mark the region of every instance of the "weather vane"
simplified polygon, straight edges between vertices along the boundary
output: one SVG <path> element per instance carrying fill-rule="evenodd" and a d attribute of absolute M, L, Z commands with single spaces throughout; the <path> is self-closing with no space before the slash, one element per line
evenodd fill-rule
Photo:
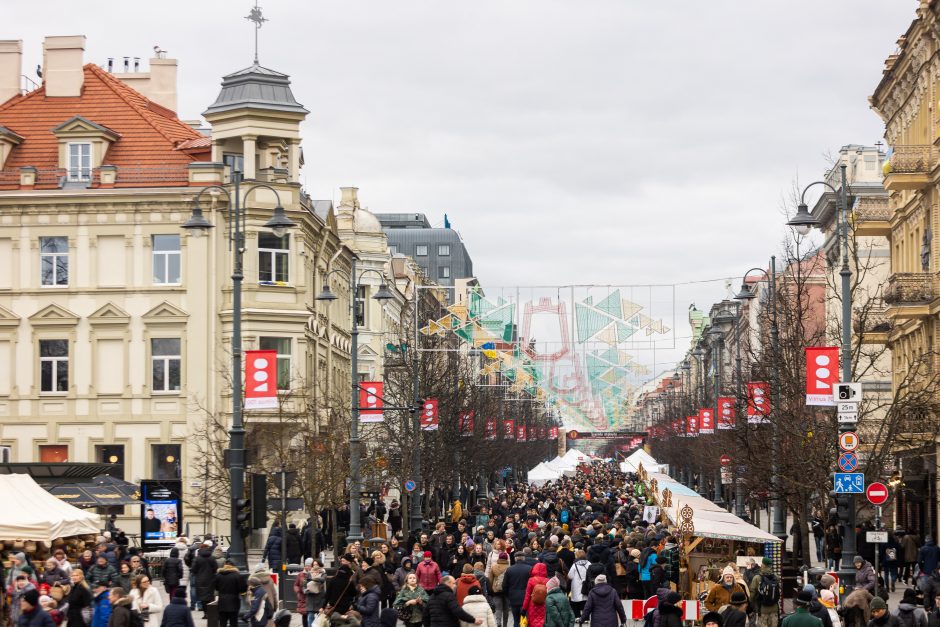
<path fill-rule="evenodd" d="M 259 1 L 255 0 L 255 6 L 250 11 L 249 15 L 244 18 L 252 22 L 255 24 L 255 36 L 254 41 L 255 45 L 254 54 L 254 63 L 259 65 L 258 50 L 258 32 L 263 24 L 265 22 L 269 20 L 263 17 L 261 7 L 257 6 Z"/>

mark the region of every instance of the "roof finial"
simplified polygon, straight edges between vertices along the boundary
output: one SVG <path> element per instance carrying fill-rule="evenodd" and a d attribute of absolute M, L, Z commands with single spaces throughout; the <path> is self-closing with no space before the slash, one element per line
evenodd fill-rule
<path fill-rule="evenodd" d="M 255 33 L 254 42 L 255 46 L 254 53 L 254 64 L 259 65 L 258 48 L 258 32 L 263 24 L 265 22 L 269 20 L 263 17 L 261 7 L 258 6 L 258 0 L 255 0 L 255 6 L 250 11 L 249 15 L 244 18 L 252 22 L 255 24 Z"/>

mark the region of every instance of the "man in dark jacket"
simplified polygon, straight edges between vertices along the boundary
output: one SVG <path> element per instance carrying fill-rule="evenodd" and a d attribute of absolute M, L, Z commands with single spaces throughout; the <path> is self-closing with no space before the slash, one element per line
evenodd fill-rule
<path fill-rule="evenodd" d="M 177 587 L 178 587 L 183 576 L 183 563 L 179 556 L 179 549 L 174 547 L 170 549 L 169 557 L 164 562 L 162 568 L 162 576 L 166 592 L 172 598 Z"/>
<path fill-rule="evenodd" d="M 114 567 L 109 564 L 106 555 L 99 554 L 94 565 L 90 568 L 86 574 L 86 581 L 91 588 L 101 585 L 109 588 L 116 583 L 118 574 Z"/>
<path fill-rule="evenodd" d="M 131 627 L 132 599 L 124 593 L 123 589 L 119 587 L 113 587 L 109 593 L 109 599 L 111 606 L 111 613 L 108 622 L 108 627 Z"/>
<path fill-rule="evenodd" d="M 212 541 L 206 541 L 197 551 L 190 573 L 190 585 L 195 586 L 197 601 L 205 612 L 206 605 L 214 600 L 214 583 L 218 565 L 212 553 Z"/>
<path fill-rule="evenodd" d="M 657 608 L 658 618 L 658 627 L 682 627 L 683 623 L 683 614 L 681 608 L 677 607 L 682 597 L 678 592 L 671 591 L 666 594 L 665 599 L 661 600 Z"/>
<path fill-rule="evenodd" d="M 547 573 L 547 577 L 550 578 L 554 577 L 558 572 L 560 565 L 559 555 L 551 540 L 547 541 L 543 550 L 538 557 L 538 561 L 546 565 Z"/>
<path fill-rule="evenodd" d="M 726 609 L 721 613 L 722 621 L 722 627 L 746 627 L 748 619 L 747 612 L 748 599 L 745 592 L 737 591 L 731 594 L 730 602 Z"/>
<path fill-rule="evenodd" d="M 353 556 L 345 553 L 340 560 L 340 566 L 333 577 L 328 579 L 326 585 L 326 595 L 325 599 L 326 607 L 332 608 L 334 614 L 346 614 L 356 593 L 353 583 Z"/>
<path fill-rule="evenodd" d="M 289 525 L 285 541 L 286 545 L 287 564 L 301 564 L 302 544 L 300 534 L 295 524 L 291 523 Z"/>
<path fill-rule="evenodd" d="M 924 544 L 918 552 L 917 562 L 922 573 L 934 573 L 940 563 L 940 550 L 931 536 L 926 536 Z"/>
<path fill-rule="evenodd" d="M 282 557 L 282 531 L 279 524 L 275 522 L 265 545 L 262 556 L 262 560 L 267 562 L 272 572 L 279 572 L 281 567 Z"/>
<path fill-rule="evenodd" d="M 598 575 L 595 579 L 595 584 L 589 594 L 580 619 L 581 622 L 589 621 L 592 627 L 617 627 L 626 623 L 626 616 L 624 608 L 618 594 L 607 581 L 606 575 Z"/>
<path fill-rule="evenodd" d="M 531 551 L 530 547 L 524 547 L 521 557 L 517 558 L 515 563 L 506 570 L 503 579 L 503 590 L 507 597 L 514 619 L 514 627 L 519 627 L 523 603 L 530 573 L 535 563 L 531 556 Z"/>
<path fill-rule="evenodd" d="M 482 619 L 476 618 L 461 608 L 456 599 L 456 580 L 451 576 L 445 576 L 437 587 L 431 592 L 424 618 L 424 627 L 459 627 L 459 621 L 481 625 Z"/>
<path fill-rule="evenodd" d="M 187 605 L 187 594 L 186 589 L 182 587 L 178 587 L 174 592 L 169 604 L 164 607 L 162 619 L 160 627 L 195 627 L 191 612 Z M 220 620 L 220 625 L 225 625 Z"/>
<path fill-rule="evenodd" d="M 18 619 L 16 627 L 55 627 L 55 623 L 51 617 L 39 604 L 39 592 L 35 588 L 31 588 L 24 593 L 19 602 L 21 612 Z"/>
<path fill-rule="evenodd" d="M 247 591 L 247 579 L 240 575 L 233 561 L 227 559 L 225 563 L 217 572 L 214 583 L 215 589 L 218 593 L 218 601 L 219 627 L 238 627 L 238 615 L 241 606 L 240 595 Z"/>

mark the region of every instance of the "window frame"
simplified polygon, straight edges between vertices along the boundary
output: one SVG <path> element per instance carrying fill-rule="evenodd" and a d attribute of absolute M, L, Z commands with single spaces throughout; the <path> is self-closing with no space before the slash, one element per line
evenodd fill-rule
<path fill-rule="evenodd" d="M 70 339 L 51 337 L 49 338 L 39 338 L 37 347 L 39 356 L 39 395 L 63 395 L 68 394 L 70 382 Z M 64 342 L 65 348 L 65 355 L 52 355 L 46 356 L 42 355 L 44 342 Z M 52 389 L 44 389 L 44 384 L 46 364 L 49 364 L 49 376 Z M 65 366 L 64 379 L 64 389 L 58 389 L 61 376 L 59 365 L 64 362 Z"/>
<path fill-rule="evenodd" d="M 166 233 L 151 234 L 152 285 L 178 286 L 182 284 L 182 239 L 178 234 Z M 156 237 L 175 237 L 177 246 L 175 250 L 158 250 L 156 246 Z M 178 276 L 178 281 L 169 281 L 170 275 L 170 268 L 171 258 L 175 256 L 177 258 Z M 157 267 L 161 267 L 165 275 L 165 281 L 157 281 Z M 157 258 L 161 258 L 159 262 Z"/>
<path fill-rule="evenodd" d="M 70 274 L 70 263 L 69 240 L 68 236 L 39 236 L 39 242 L 40 262 L 39 266 L 40 276 L 40 287 L 45 288 L 65 288 L 69 287 Z M 65 252 L 58 251 L 48 252 L 44 250 L 44 240 L 65 240 Z M 52 268 L 52 282 L 46 284 L 45 280 L 44 263 L 47 258 L 51 260 Z M 59 263 L 64 260 L 65 283 L 58 282 L 59 276 Z"/>
<path fill-rule="evenodd" d="M 438 278 L 445 279 L 451 278 L 451 267 L 448 265 L 442 265 L 438 267 Z"/>
<path fill-rule="evenodd" d="M 149 347 L 150 357 L 150 390 L 152 394 L 167 395 L 177 395 L 182 392 L 183 384 L 183 364 L 182 360 L 183 346 L 182 337 L 150 337 Z M 179 344 L 178 354 L 155 354 L 155 342 L 174 340 Z M 164 382 L 162 389 L 156 386 L 157 362 L 162 364 Z M 179 378 L 176 389 L 173 389 L 171 380 L 172 366 L 173 361 L 178 362 L 176 371 Z"/>
<path fill-rule="evenodd" d="M 419 256 L 424 257 L 428 256 L 429 252 L 429 244 L 415 244 L 415 256 L 417 257 Z M 424 252 L 421 252 L 422 248 Z"/>
<path fill-rule="evenodd" d="M 182 453 L 182 445 L 178 443 L 168 442 L 157 442 L 150 445 L 150 459 L 151 475 L 154 479 L 161 480 L 173 480 L 182 478 L 182 465 L 181 461 Z M 164 477 L 157 476 L 165 473 L 158 472 L 158 462 L 161 458 L 165 464 L 174 464 L 175 472 L 169 474 L 176 476 Z M 175 453 L 173 462 L 165 462 L 166 456 L 171 453 Z"/>
<path fill-rule="evenodd" d="M 450 248 L 450 244 L 438 244 L 438 256 L 447 257 L 451 256 Z"/>
<path fill-rule="evenodd" d="M 259 350 L 273 350 L 277 351 L 276 359 L 277 387 L 278 392 L 289 392 L 291 389 L 293 341 L 291 337 L 279 336 L 260 336 L 258 342 Z M 266 341 L 285 342 L 289 352 L 285 353 L 280 352 L 281 347 L 273 348 L 267 348 L 265 345 Z M 281 373 L 282 375 L 282 362 L 286 362 L 286 367 L 284 371 L 286 379 L 286 387 L 282 387 Z"/>
<path fill-rule="evenodd" d="M 77 142 L 67 142 L 67 181 L 74 182 L 89 183 L 92 179 L 92 142 L 75 141 Z M 87 149 L 87 154 L 81 154 L 81 150 L 78 155 L 73 155 L 73 148 L 83 148 Z M 73 158 L 77 158 L 79 161 L 77 168 L 73 166 Z"/>
<path fill-rule="evenodd" d="M 264 285 L 289 285 L 291 272 L 290 261 L 290 234 L 285 234 L 281 239 L 286 247 L 276 249 L 261 245 L 261 240 L 262 236 L 268 236 L 276 238 L 273 234 L 262 232 L 258 233 L 258 283 Z M 282 280 L 277 278 L 277 263 L 279 256 L 283 256 L 284 262 L 284 272 L 285 278 Z M 271 277 L 270 279 L 262 279 L 262 273 L 267 265 L 267 271 Z M 264 256 L 268 256 L 267 260 Z"/>

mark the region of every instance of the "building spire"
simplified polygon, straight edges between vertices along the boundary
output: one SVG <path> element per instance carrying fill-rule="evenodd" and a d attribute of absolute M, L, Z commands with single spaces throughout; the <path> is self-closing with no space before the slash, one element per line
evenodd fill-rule
<path fill-rule="evenodd" d="M 245 17 L 245 19 L 254 23 L 255 24 L 254 43 L 254 64 L 259 65 L 258 46 L 258 38 L 259 31 L 264 22 L 268 21 L 268 19 L 263 17 L 261 7 L 258 6 L 258 0 L 255 0 L 255 6 L 250 11 L 249 15 Z"/>

